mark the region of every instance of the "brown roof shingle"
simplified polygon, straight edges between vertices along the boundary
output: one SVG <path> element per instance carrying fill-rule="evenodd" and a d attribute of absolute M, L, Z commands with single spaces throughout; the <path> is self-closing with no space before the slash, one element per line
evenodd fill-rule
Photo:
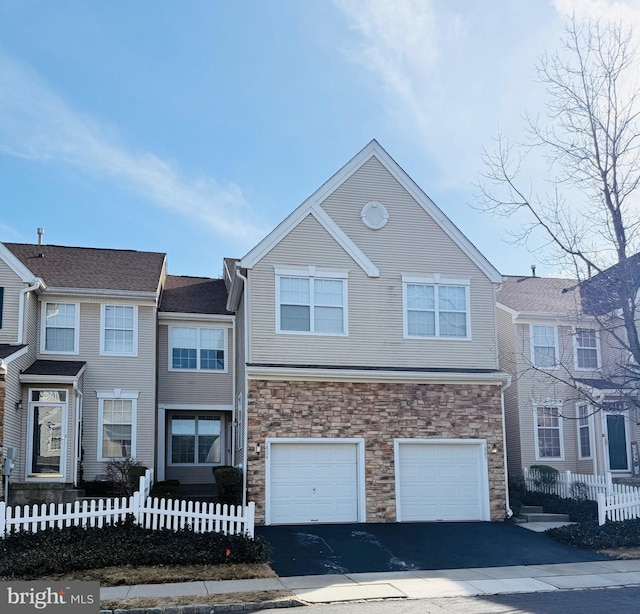
<path fill-rule="evenodd" d="M 224 281 L 220 279 L 168 275 L 163 290 L 159 310 L 162 312 L 233 315 L 226 310 L 227 290 Z"/>
<path fill-rule="evenodd" d="M 563 315 L 580 313 L 581 303 L 578 281 L 570 279 L 534 277 L 526 276 L 504 276 L 503 282 L 497 293 L 497 301 L 502 304 L 516 311 L 523 312 L 553 313 Z"/>
<path fill-rule="evenodd" d="M 152 292 L 157 291 L 165 260 L 165 254 L 161 253 L 114 249 L 108 249 L 30 244 L 4 243 L 5 247 L 11 251 L 26 267 L 50 287 L 101 290 L 112 290 Z"/>
<path fill-rule="evenodd" d="M 74 377 L 78 376 L 86 364 L 84 361 L 47 360 L 37 360 L 22 372 L 26 375 L 51 376 L 57 376 Z"/>

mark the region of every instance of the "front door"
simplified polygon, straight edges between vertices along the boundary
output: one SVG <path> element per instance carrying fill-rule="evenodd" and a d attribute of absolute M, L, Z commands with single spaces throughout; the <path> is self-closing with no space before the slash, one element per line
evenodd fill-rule
<path fill-rule="evenodd" d="M 605 415 L 608 446 L 609 471 L 629 471 L 628 452 L 628 445 L 626 421 L 626 413 L 607 413 Z"/>
<path fill-rule="evenodd" d="M 28 442 L 27 477 L 33 479 L 39 478 L 64 480 L 65 466 L 65 434 L 67 418 L 67 392 L 63 390 L 31 390 L 30 395 L 28 422 Z"/>

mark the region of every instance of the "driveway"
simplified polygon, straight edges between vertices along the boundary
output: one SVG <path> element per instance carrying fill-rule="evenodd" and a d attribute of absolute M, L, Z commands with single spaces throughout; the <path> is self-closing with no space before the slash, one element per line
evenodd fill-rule
<path fill-rule="evenodd" d="M 606 556 L 564 545 L 554 541 L 543 534 L 533 532 L 509 523 L 499 522 L 477 522 L 473 523 L 409 523 L 363 524 L 301 525 L 256 527 L 256 534 L 264 538 L 270 546 L 271 566 L 279 576 L 289 576 L 348 573 L 468 568 L 584 562 L 610 559 Z"/>

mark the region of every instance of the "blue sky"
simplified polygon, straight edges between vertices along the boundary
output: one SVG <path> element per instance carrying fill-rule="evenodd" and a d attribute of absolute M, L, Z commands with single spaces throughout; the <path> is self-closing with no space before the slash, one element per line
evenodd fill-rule
<path fill-rule="evenodd" d="M 219 277 L 222 256 L 240 257 L 374 137 L 503 274 L 527 273 L 536 256 L 524 247 L 509 243 L 509 230 L 516 230 L 524 220 L 495 218 L 473 208 L 483 146 L 489 148 L 499 129 L 513 137 L 521 137 L 524 111 L 538 112 L 544 94 L 534 80 L 535 59 L 557 44 L 564 20 L 574 10 L 586 16 L 620 10 L 636 16 L 639 3 L 601 0 L 477 0 L 191 0 L 187 2 L 71 0 L 7 0 L 0 4 L 0 241 L 36 242 L 36 227 L 44 227 L 46 243 L 121 248 L 167 252 L 170 273 Z M 539 273 L 554 272 L 539 265 Z"/>

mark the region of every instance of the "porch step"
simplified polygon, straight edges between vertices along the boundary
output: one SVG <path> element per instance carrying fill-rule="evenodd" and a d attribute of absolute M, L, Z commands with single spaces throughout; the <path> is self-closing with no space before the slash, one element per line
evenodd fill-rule
<path fill-rule="evenodd" d="M 527 522 L 570 522 L 570 518 L 569 514 L 559 514 L 538 512 L 532 513 L 524 513 L 520 512 L 520 517 L 525 518 Z"/>
<path fill-rule="evenodd" d="M 520 513 L 521 515 L 528 514 L 538 514 L 543 513 L 543 507 L 541 506 L 527 505 L 522 505 L 520 509 Z"/>

